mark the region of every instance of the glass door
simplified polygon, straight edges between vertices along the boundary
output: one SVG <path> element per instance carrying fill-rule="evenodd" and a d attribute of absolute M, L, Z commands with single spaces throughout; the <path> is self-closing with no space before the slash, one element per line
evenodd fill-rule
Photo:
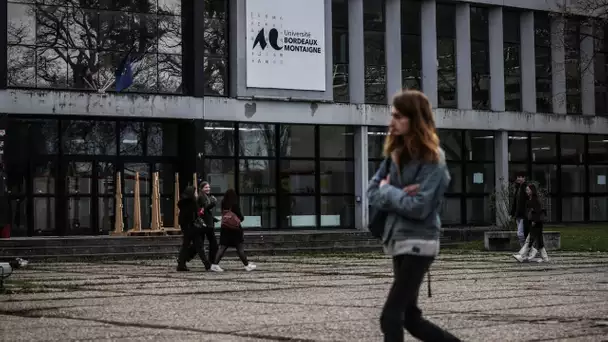
<path fill-rule="evenodd" d="M 94 162 L 90 161 L 67 161 L 64 165 L 65 178 L 64 201 L 64 213 L 65 217 L 64 222 L 65 235 L 84 235 L 95 234 L 95 222 L 92 215 L 93 209 L 92 202 L 96 195 L 93 188 L 94 172 Z"/>

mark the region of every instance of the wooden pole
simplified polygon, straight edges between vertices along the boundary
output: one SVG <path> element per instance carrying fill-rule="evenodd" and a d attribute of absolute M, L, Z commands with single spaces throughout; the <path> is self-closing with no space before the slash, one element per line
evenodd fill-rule
<path fill-rule="evenodd" d="M 141 231 L 141 216 L 140 193 L 140 187 L 139 172 L 135 172 L 135 178 L 134 201 L 134 206 L 133 211 L 134 209 L 133 220 L 133 226 L 132 230 L 137 232 Z"/>
<path fill-rule="evenodd" d="M 160 187 L 159 172 L 156 172 L 157 196 L 157 204 L 158 212 L 157 210 L 158 215 L 159 229 L 163 228 L 163 224 L 161 208 L 161 204 Z"/>
<path fill-rule="evenodd" d="M 117 171 L 116 175 L 116 179 L 114 187 L 115 189 L 115 219 L 114 230 L 111 235 L 122 235 L 124 230 L 123 213 L 123 208 L 121 186 L 121 173 Z"/>
<path fill-rule="evenodd" d="M 158 191 L 157 174 L 156 172 L 152 174 L 152 201 L 151 230 L 160 230 L 159 215 L 159 206 Z"/>
<path fill-rule="evenodd" d="M 174 229 L 180 229 L 179 222 L 179 209 L 178 205 L 180 193 L 179 184 L 179 173 L 175 172 L 175 179 L 174 200 Z"/>
<path fill-rule="evenodd" d="M 194 173 L 193 176 L 193 185 L 196 192 L 198 190 L 197 185 L 198 187 L 197 180 L 197 173 Z"/>

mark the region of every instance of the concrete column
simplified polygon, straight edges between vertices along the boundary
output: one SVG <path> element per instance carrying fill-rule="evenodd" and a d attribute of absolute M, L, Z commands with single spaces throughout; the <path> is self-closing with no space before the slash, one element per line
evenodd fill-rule
<path fill-rule="evenodd" d="M 503 22 L 502 7 L 494 7 L 489 10 L 489 44 L 490 84 L 490 104 L 491 110 L 501 112 L 505 111 L 505 92 L 504 61 L 503 40 L 504 42 L 503 31 Z"/>
<path fill-rule="evenodd" d="M 536 68 L 535 45 L 535 38 L 534 15 L 533 11 L 522 12 L 520 19 L 520 32 L 521 44 L 520 51 L 521 73 L 521 86 L 522 106 L 523 112 L 536 113 Z"/>
<path fill-rule="evenodd" d="M 580 47 L 581 55 L 581 88 L 582 110 L 582 115 L 595 115 L 595 80 L 594 57 L 594 36 L 593 27 L 588 24 L 582 24 L 581 29 L 581 43 Z"/>
<path fill-rule="evenodd" d="M 391 103 L 393 95 L 402 89 L 402 64 L 401 41 L 401 0 L 386 0 L 385 5 L 385 45 L 386 67 L 386 82 L 388 103 Z"/>
<path fill-rule="evenodd" d="M 470 5 L 467 3 L 456 4 L 456 57 L 457 97 L 457 107 L 460 109 L 472 109 L 472 85 L 471 43 L 470 20 Z"/>
<path fill-rule="evenodd" d="M 438 104 L 438 76 L 437 69 L 438 65 L 437 56 L 437 40 L 436 17 L 436 0 L 423 0 L 421 6 L 421 21 L 422 25 L 421 29 L 422 59 L 422 89 L 431 102 L 432 106 L 436 108 Z"/>
<path fill-rule="evenodd" d="M 367 126 L 361 126 L 356 128 L 355 133 L 355 195 L 357 200 L 355 204 L 355 227 L 358 229 L 363 230 L 367 229 L 368 219 L 368 200 L 366 196 L 366 193 L 369 180 L 368 169 L 368 131 Z"/>
<path fill-rule="evenodd" d="M 348 32 L 349 52 L 349 97 L 351 103 L 360 104 L 365 103 L 365 76 L 364 45 L 363 12 L 363 0 L 348 0 Z"/>
<path fill-rule="evenodd" d="M 502 195 L 506 195 L 505 186 L 508 185 L 509 177 L 508 142 L 508 132 L 503 130 L 504 131 L 496 131 L 494 135 L 495 161 L 495 186 L 496 192 L 499 197 L 496 203 L 496 224 L 506 222 L 509 214 L 509 208 L 507 208 L 508 199 L 500 198 Z"/>
<path fill-rule="evenodd" d="M 565 20 L 560 17 L 556 17 L 551 20 L 551 45 L 552 67 L 552 84 L 553 112 L 556 114 L 567 114 L 566 97 L 567 90 L 566 85 L 565 56 L 564 34 L 565 30 Z"/>

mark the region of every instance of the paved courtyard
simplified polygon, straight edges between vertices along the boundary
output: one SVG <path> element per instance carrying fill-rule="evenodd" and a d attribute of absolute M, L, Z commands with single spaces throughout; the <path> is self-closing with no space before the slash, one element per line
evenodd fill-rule
<path fill-rule="evenodd" d="M 32 263 L 27 269 L 18 271 L 11 277 L 13 293 L 0 295 L 0 341 L 349 341 L 382 341 L 378 317 L 391 280 L 390 259 L 371 255 L 355 257 L 255 257 L 259 269 L 248 274 L 232 259 L 224 263 L 225 273 L 205 273 L 200 262 L 192 263 L 192 273 L 175 273 L 173 260 L 158 260 L 85 263 Z M 555 253 L 551 264 L 518 264 L 506 254 L 444 254 L 432 267 L 432 298 L 428 298 L 425 283 L 420 296 L 421 306 L 428 317 L 467 341 L 608 341 L 608 254 Z"/>

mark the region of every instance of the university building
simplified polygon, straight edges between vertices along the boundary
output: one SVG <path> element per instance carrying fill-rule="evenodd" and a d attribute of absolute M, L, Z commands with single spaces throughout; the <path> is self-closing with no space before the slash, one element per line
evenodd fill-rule
<path fill-rule="evenodd" d="M 492 0 L 113 0 L 7 0 L 0 6 L 0 50 L 7 52 L 0 61 L 0 159 L 4 168 L 3 191 L 11 203 L 12 236 L 107 234 L 114 226 L 116 189 L 120 186 L 124 200 L 123 215 L 127 229 L 133 224 L 134 175 L 139 172 L 143 226 L 150 226 L 151 174 L 159 171 L 162 215 L 165 225 L 172 225 L 175 174 L 184 187 L 196 172 L 200 180 L 210 180 L 213 193 L 220 198 L 225 189 L 234 188 L 239 193 L 247 229 L 273 230 L 365 228 L 368 211 L 365 187 L 382 158 L 381 152 L 391 95 L 403 87 L 422 89 L 433 102 L 439 132 L 453 178 L 442 212 L 444 226 L 490 225 L 495 219 L 491 194 L 521 170 L 548 191 L 546 204 L 551 222 L 608 222 L 608 106 L 607 53 L 603 28 L 584 17 L 559 15 L 563 8 L 548 1 Z M 122 184 L 115 184 L 115 172 L 122 172 Z M 117 92 L 116 79 L 129 84 Z"/>

